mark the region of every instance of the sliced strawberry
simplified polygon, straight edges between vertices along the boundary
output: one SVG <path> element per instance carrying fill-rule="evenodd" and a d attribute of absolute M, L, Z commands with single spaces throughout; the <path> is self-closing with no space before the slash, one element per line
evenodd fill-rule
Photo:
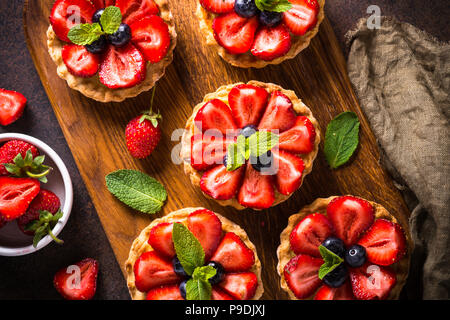
<path fill-rule="evenodd" d="M 100 65 L 99 76 L 99 81 L 109 88 L 115 89 L 120 88 L 128 88 L 137 85 L 145 79 L 146 71 L 146 65 L 144 57 L 139 50 L 137 50 L 131 43 L 124 47 L 118 48 L 111 45 L 109 46 L 102 62 Z"/>
<path fill-rule="evenodd" d="M 263 27 L 258 30 L 255 36 L 253 45 L 251 49 L 251 53 L 256 57 L 262 60 L 270 61 L 285 55 L 289 51 L 291 47 L 291 37 L 288 29 L 283 25 L 281 24 L 275 27 Z"/>
<path fill-rule="evenodd" d="M 233 11 L 235 2 L 235 0 L 200 0 L 200 4 L 201 4 L 203 8 L 210 12 L 219 14 L 220 13 L 224 13 Z"/>
<path fill-rule="evenodd" d="M 180 293 L 179 286 L 177 285 L 165 285 L 167 286 L 163 286 L 155 288 L 154 288 L 147 292 L 146 299 L 147 300 L 184 300 L 181 295 Z"/>
<path fill-rule="evenodd" d="M 70 73 L 76 76 L 88 78 L 94 76 L 97 72 L 99 68 L 99 56 L 95 54 L 91 53 L 83 46 L 71 44 L 69 45 L 65 45 L 62 50 L 62 58 L 67 68 Z"/>
<path fill-rule="evenodd" d="M 215 18 L 213 21 L 212 27 L 214 32 L 214 36 L 217 42 L 231 54 L 241 54 L 250 50 L 254 41 L 255 33 L 258 26 L 258 19 L 256 16 L 249 19 L 241 17 L 234 11 L 229 13 L 223 14 Z"/>
<path fill-rule="evenodd" d="M 343 240 L 346 246 L 354 244 L 360 237 L 372 224 L 374 220 L 374 210 L 371 204 L 367 201 L 363 199 L 351 196 L 342 196 L 334 199 L 328 204 L 327 211 L 327 215 L 334 227 L 337 237 Z"/>
<path fill-rule="evenodd" d="M 290 234 L 290 245 L 295 254 L 308 254 L 317 257 L 321 257 L 318 248 L 324 240 L 333 234 L 333 229 L 331 224 L 325 215 L 318 213 L 314 213 L 306 216 L 299 222 L 297 224 Z"/>
<path fill-rule="evenodd" d="M 268 92 L 263 88 L 262 88 L 247 84 L 239 84 L 232 88 L 228 95 L 228 100 L 233 116 L 238 127 L 241 128 L 248 125 L 258 125 L 260 119 L 267 104 L 268 96 Z"/>
<path fill-rule="evenodd" d="M 98 271 L 98 262 L 90 257 L 75 264 L 78 268 L 73 268 L 73 265 L 63 268 L 56 273 L 53 281 L 55 289 L 67 300 L 90 300 L 95 295 Z M 73 277 L 77 271 L 80 277 Z M 77 279 L 80 281 L 77 283 Z"/>
<path fill-rule="evenodd" d="M 239 191 L 238 198 L 239 203 L 244 206 L 256 209 L 266 209 L 270 207 L 273 203 L 275 199 L 273 184 L 273 177 L 269 175 L 263 175 L 259 172 L 254 169 L 249 160 L 246 167 L 244 180 L 242 185 Z"/>
<path fill-rule="evenodd" d="M 349 281 L 346 281 L 343 285 L 337 288 L 333 288 L 326 285 L 325 284 L 320 287 L 316 294 L 314 298 L 316 300 L 355 300 L 355 296 L 354 298 L 352 291 L 352 287 Z"/>
<path fill-rule="evenodd" d="M 208 261 L 219 245 L 222 233 L 222 224 L 220 220 L 215 213 L 209 210 L 205 209 L 195 211 L 188 216 L 187 221 L 188 228 L 194 235 L 199 241 L 205 253 L 205 261 Z"/>
<path fill-rule="evenodd" d="M 139 20 L 145 17 L 158 14 L 159 10 L 157 4 L 152 0 L 116 0 L 115 6 L 119 8 L 122 14 L 122 22 L 130 25 Z"/>
<path fill-rule="evenodd" d="M 150 251 L 142 254 L 136 261 L 134 267 L 135 284 L 138 290 L 142 292 L 147 292 L 151 289 L 162 285 L 173 284 L 180 280 L 179 276 L 175 273 L 171 262 L 164 259 L 154 251 Z"/>
<path fill-rule="evenodd" d="M 6 126 L 14 122 L 22 116 L 27 100 L 21 93 L 0 88 L 0 125 Z M 2 163 L 0 166 L 4 167 Z"/>
<path fill-rule="evenodd" d="M 318 272 L 320 267 L 323 263 L 323 260 L 319 258 L 315 258 L 308 255 L 300 254 L 290 260 L 284 268 L 284 276 L 290 289 L 298 299 L 304 299 L 312 295 L 322 282 L 318 277 Z"/>
<path fill-rule="evenodd" d="M 197 113 L 194 120 L 196 126 L 204 132 L 210 129 L 212 134 L 219 132 L 226 136 L 231 134 L 238 129 L 234 121 L 232 113 L 230 108 L 222 101 L 218 99 L 214 99 L 207 102 Z"/>
<path fill-rule="evenodd" d="M 272 152 L 276 165 L 278 165 L 278 168 L 275 181 L 276 182 L 276 186 L 279 192 L 284 195 L 290 195 L 299 188 L 302 182 L 302 175 L 304 168 L 304 163 L 302 158 L 288 152 L 281 150 L 277 150 L 273 149 Z"/>
<path fill-rule="evenodd" d="M 50 17 L 50 22 L 55 33 L 61 41 L 69 42 L 68 33 L 72 27 L 79 24 L 90 23 L 92 22 L 92 17 L 95 12 L 94 5 L 88 0 L 56 0 L 53 5 Z"/>
<path fill-rule="evenodd" d="M 350 269 L 350 278 L 352 285 L 353 293 L 357 299 L 362 300 L 382 299 L 386 299 L 392 289 L 396 283 L 396 276 L 394 272 L 387 268 L 367 263 L 363 266 L 356 269 Z"/>
<path fill-rule="evenodd" d="M 149 236 L 148 243 L 157 253 L 164 257 L 171 259 L 176 255 L 175 251 L 172 236 L 173 223 L 159 223 L 151 229 Z"/>
<path fill-rule="evenodd" d="M 115 0 L 91 0 L 92 4 L 93 3 L 96 10 L 105 8 L 109 6 L 114 6 L 115 4 Z"/>
<path fill-rule="evenodd" d="M 279 139 L 279 143 L 278 147 L 281 149 L 292 152 L 298 154 L 305 154 L 309 153 L 313 150 L 315 141 L 316 133 L 314 126 L 310 120 L 305 116 L 297 116 L 294 126 L 290 129 L 280 134 Z"/>
<path fill-rule="evenodd" d="M 161 61 L 166 55 L 170 45 L 171 39 L 168 26 L 162 18 L 156 15 L 152 15 L 137 21 L 130 25 L 132 36 L 131 40 L 136 47 L 141 51 L 147 61 L 154 63 Z"/>
<path fill-rule="evenodd" d="M 235 138 L 231 139 L 224 139 L 222 134 L 214 135 L 200 134 L 196 134 L 191 137 L 191 166 L 196 170 L 204 170 L 209 168 L 214 165 L 223 164 L 223 160 L 227 152 L 227 145 L 233 142 Z"/>
<path fill-rule="evenodd" d="M 289 129 L 294 126 L 296 119 L 296 114 L 295 114 L 291 100 L 285 95 L 279 91 L 274 91 L 271 95 L 265 112 L 259 124 L 258 129 L 275 130 L 279 130 L 280 133 Z"/>
<path fill-rule="evenodd" d="M 218 285 L 234 298 L 238 300 L 248 300 L 252 298 L 255 294 L 258 285 L 258 281 L 256 275 L 252 272 L 244 272 L 242 273 L 230 273 L 226 274 L 222 282 L 221 281 Z"/>
<path fill-rule="evenodd" d="M 283 13 L 283 21 L 293 34 L 299 36 L 304 35 L 308 31 L 315 27 L 317 23 L 317 18 L 320 8 L 320 6 L 317 0 L 291 0 L 292 5 L 291 9 Z"/>
<path fill-rule="evenodd" d="M 27 142 L 20 140 L 14 139 L 6 142 L 0 149 L 0 175 L 9 175 L 8 171 L 5 169 L 4 164 L 13 163 L 14 158 L 20 153 L 23 158 L 25 158 L 27 151 L 30 150 L 32 154 L 33 158 L 39 155 L 38 149 L 33 145 Z"/>
<path fill-rule="evenodd" d="M 2 215 L 4 219 L 8 221 L 16 219 L 25 213 L 32 200 L 36 197 L 40 190 L 40 184 L 38 180 L 29 178 L 20 178 L 4 177 L 0 177 L 0 215 Z"/>
<path fill-rule="evenodd" d="M 227 232 L 223 238 L 214 254 L 211 258 L 211 260 L 219 263 L 223 266 L 226 272 L 231 272 L 246 271 L 250 269 L 253 265 L 255 263 L 255 259 L 253 251 L 247 247 L 245 243 L 233 232 Z"/>
<path fill-rule="evenodd" d="M 245 167 L 243 166 L 233 171 L 227 171 L 225 165 L 219 165 L 207 171 L 202 175 L 200 182 L 200 187 L 203 192 L 208 195 L 214 199 L 219 200 L 227 200 L 233 198 L 237 193 L 241 184 L 244 175 Z"/>
<path fill-rule="evenodd" d="M 234 300 L 233 297 L 228 294 L 222 290 L 217 286 L 214 286 L 212 289 L 211 300 Z"/>
<path fill-rule="evenodd" d="M 368 261 L 378 265 L 387 266 L 397 262 L 403 257 L 406 251 L 406 239 L 403 230 L 399 224 L 383 219 L 377 219 L 363 237 L 357 243 L 365 247 Z"/>

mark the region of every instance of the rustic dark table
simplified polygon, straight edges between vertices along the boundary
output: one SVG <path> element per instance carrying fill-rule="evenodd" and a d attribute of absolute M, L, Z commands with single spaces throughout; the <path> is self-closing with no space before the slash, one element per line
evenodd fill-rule
<path fill-rule="evenodd" d="M 28 98 L 28 105 L 24 114 L 18 121 L 7 127 L 0 128 L 0 132 L 19 132 L 34 136 L 48 143 L 61 157 L 68 167 L 74 185 L 74 204 L 69 221 L 60 236 L 66 241 L 63 247 L 53 243 L 34 254 L 21 257 L 0 257 L 0 299 L 56 299 L 60 297 L 52 285 L 53 274 L 60 268 L 87 257 L 96 258 L 100 264 L 100 271 L 96 299 L 129 299 L 126 284 L 96 213 L 53 112 L 35 69 L 25 43 L 22 20 L 23 0 L 1 0 L 0 8 L 0 87 L 21 92 Z M 380 6 L 382 15 L 392 15 L 403 21 L 408 22 L 430 33 L 442 41 L 450 41 L 450 29 L 449 24 L 450 8 L 448 0 L 404 0 L 400 1 L 386 0 L 329 0 L 326 5 L 326 13 L 333 26 L 344 52 L 348 49 L 345 43 L 345 33 L 355 26 L 358 19 L 367 15 L 366 11 L 369 6 L 374 4 Z M 35 35 L 41 37 L 45 35 Z"/>

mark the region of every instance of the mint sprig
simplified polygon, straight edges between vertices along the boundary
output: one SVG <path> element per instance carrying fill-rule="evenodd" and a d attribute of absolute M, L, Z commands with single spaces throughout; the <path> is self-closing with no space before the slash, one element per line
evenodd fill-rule
<path fill-rule="evenodd" d="M 327 274 L 331 272 L 339 266 L 344 260 L 333 252 L 328 249 L 322 245 L 319 246 L 319 251 L 324 261 L 324 262 L 319 269 L 318 276 L 321 281 Z"/>
<path fill-rule="evenodd" d="M 114 6 L 110 6 L 106 8 L 105 9 L 100 18 L 100 22 L 104 32 L 107 34 L 111 34 L 115 33 L 118 29 L 122 21 L 122 16 L 121 12 L 119 8 Z"/>
<path fill-rule="evenodd" d="M 212 288 L 210 283 L 208 280 L 213 277 L 216 273 L 216 269 L 211 266 L 204 266 L 200 267 L 197 267 L 192 275 L 192 278 L 187 281 L 186 286 L 186 300 L 210 300 L 211 296 Z"/>
<path fill-rule="evenodd" d="M 258 9 L 262 11 L 283 12 L 290 10 L 292 8 L 292 4 L 287 0 L 255 0 L 255 3 Z"/>
<path fill-rule="evenodd" d="M 13 163 L 8 163 L 4 164 L 6 170 L 12 175 L 18 177 L 29 177 L 37 179 L 43 183 L 47 183 L 47 176 L 53 168 L 43 164 L 45 157 L 44 155 L 37 156 L 33 158 L 33 156 L 30 150 L 28 150 L 23 158 L 20 152 L 13 160 Z"/>
<path fill-rule="evenodd" d="M 49 235 L 55 242 L 63 245 L 64 241 L 58 238 L 53 234 L 52 230 L 56 225 L 63 215 L 62 211 L 58 210 L 54 215 L 48 211 L 40 211 L 39 218 L 38 220 L 35 220 L 29 223 L 25 227 L 25 231 L 30 231 L 34 232 L 33 245 L 36 248 L 41 239 L 47 235 Z"/>

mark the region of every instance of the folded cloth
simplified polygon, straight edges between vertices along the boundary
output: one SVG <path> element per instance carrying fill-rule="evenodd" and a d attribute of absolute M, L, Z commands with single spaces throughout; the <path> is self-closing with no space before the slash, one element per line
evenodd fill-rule
<path fill-rule="evenodd" d="M 450 157 L 449 147 L 450 133 L 449 127 L 450 105 L 450 43 L 440 43 L 430 35 L 409 24 L 400 22 L 392 18 L 382 16 L 380 28 L 371 30 L 367 25 L 367 19 L 362 19 L 355 30 L 347 34 L 350 47 L 348 59 L 348 73 L 361 105 L 384 154 L 387 168 L 399 179 L 398 183 L 412 212 L 410 219 L 410 225 L 415 247 L 409 279 L 404 293 L 407 298 L 442 299 L 450 299 Z"/>

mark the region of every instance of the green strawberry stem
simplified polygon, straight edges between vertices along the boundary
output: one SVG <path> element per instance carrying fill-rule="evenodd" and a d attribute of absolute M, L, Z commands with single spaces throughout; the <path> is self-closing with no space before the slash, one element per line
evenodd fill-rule
<path fill-rule="evenodd" d="M 64 242 L 63 240 L 56 237 L 53 233 L 50 227 L 49 225 L 47 229 L 48 233 L 55 242 L 59 244 L 63 244 Z"/>
<path fill-rule="evenodd" d="M 153 88 L 152 93 L 150 107 L 149 111 L 145 111 L 141 117 L 139 121 L 139 123 L 141 123 L 145 120 L 149 120 L 155 128 L 158 126 L 158 119 L 162 121 L 162 117 L 160 113 L 154 113 L 153 110 L 153 105 L 156 88 L 156 84 Z"/>

